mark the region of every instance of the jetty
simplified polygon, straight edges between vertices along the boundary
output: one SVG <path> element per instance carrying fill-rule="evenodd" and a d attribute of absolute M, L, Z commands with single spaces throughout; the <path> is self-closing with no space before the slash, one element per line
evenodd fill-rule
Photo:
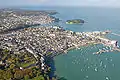
<path fill-rule="evenodd" d="M 112 33 L 111 34 L 118 36 L 120 36 L 120 34 Z"/>

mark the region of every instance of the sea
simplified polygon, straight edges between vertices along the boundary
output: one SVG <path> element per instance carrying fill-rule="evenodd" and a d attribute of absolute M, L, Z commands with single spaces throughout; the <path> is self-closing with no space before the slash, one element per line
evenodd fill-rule
<path fill-rule="evenodd" d="M 93 53 L 97 52 L 100 49 L 109 49 L 109 48 L 101 44 L 97 44 L 95 45 L 83 46 L 78 49 L 71 50 L 66 54 L 62 54 L 54 58 L 55 68 L 55 74 L 59 76 L 61 79 L 62 80 L 120 80 L 120 52 L 116 51 L 111 52 L 107 52 L 97 55 Z M 95 7 L 24 7 L 24 9 L 37 10 L 55 10 L 59 13 L 55 15 L 53 15 L 61 20 L 59 23 L 57 23 L 55 24 L 63 27 L 63 28 L 67 30 L 71 30 L 77 32 L 84 32 L 101 31 L 110 30 L 115 34 L 110 34 L 106 36 L 108 38 L 112 40 L 116 40 L 118 41 L 118 45 L 120 45 L 120 9 L 118 8 L 113 8 Z M 82 19 L 86 22 L 83 24 L 65 24 L 65 21 L 71 19 Z M 116 34 L 118 35 L 113 35 Z"/>

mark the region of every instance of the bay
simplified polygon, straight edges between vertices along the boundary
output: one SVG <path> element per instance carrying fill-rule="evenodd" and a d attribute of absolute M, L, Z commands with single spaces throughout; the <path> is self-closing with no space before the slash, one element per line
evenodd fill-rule
<path fill-rule="evenodd" d="M 100 44 L 101 45 L 92 45 L 88 46 L 80 47 L 80 49 L 75 49 L 68 52 L 68 54 L 63 54 L 55 57 L 55 61 L 56 73 L 57 75 L 66 79 L 67 80 L 120 80 L 120 58 L 120 52 L 115 51 L 113 52 L 108 52 L 98 55 L 94 55 L 93 53 L 97 51 L 99 49 L 105 48 L 106 47 Z M 23 9 L 41 10 L 55 10 L 60 13 L 54 16 L 57 17 L 61 19 L 62 20 L 61 22 L 56 25 L 58 25 L 62 26 L 65 29 L 80 32 L 85 32 L 90 31 L 88 32 L 96 31 L 100 31 L 111 30 L 113 33 L 120 34 L 120 9 L 118 8 L 109 8 L 91 7 L 26 7 Z M 82 25 L 73 25 L 65 24 L 65 21 L 69 19 L 81 19 L 85 20 L 85 23 Z M 120 36 L 112 35 L 114 34 L 110 34 L 106 36 L 110 39 L 117 40 L 120 46 Z"/>
<path fill-rule="evenodd" d="M 97 46 L 90 46 L 82 47 L 82 49 L 78 50 L 72 50 L 68 52 L 68 54 L 56 56 L 55 58 L 56 74 L 68 80 L 120 80 L 120 75 L 119 77 L 120 71 L 120 65 L 119 61 L 120 61 L 119 55 L 120 57 L 120 52 L 107 52 L 100 55 L 94 55 L 92 54 L 98 50 L 99 49 L 101 49 L 105 46 L 99 45 L 95 45 Z M 56 15 L 64 21 L 58 24 L 69 30 L 78 31 L 78 32 L 97 31 L 111 30 L 114 33 L 120 34 L 120 14 L 120 9 L 110 8 L 103 8 L 85 7 L 71 7 L 67 8 L 61 8 L 57 11 L 61 14 Z M 85 20 L 86 23 L 82 25 L 72 25 L 66 24 L 63 22 L 69 19 L 77 19 L 75 18 L 80 19 L 78 18 Z M 111 34 L 107 36 L 107 37 L 114 40 L 118 40 L 119 43 L 120 41 L 120 37 Z"/>

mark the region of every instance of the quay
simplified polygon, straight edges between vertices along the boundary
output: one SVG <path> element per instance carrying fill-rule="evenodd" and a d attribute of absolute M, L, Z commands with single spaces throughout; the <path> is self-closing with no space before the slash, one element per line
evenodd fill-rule
<path fill-rule="evenodd" d="M 120 34 L 112 33 L 111 34 L 118 36 L 120 36 Z"/>
<path fill-rule="evenodd" d="M 34 55 L 35 58 L 41 63 L 43 64 L 39 65 L 44 69 L 43 67 L 44 65 L 44 56 L 54 56 L 59 54 L 60 53 L 66 53 L 70 50 L 76 48 L 78 48 L 85 45 L 94 44 L 103 44 L 106 46 L 118 47 L 118 42 L 114 40 L 110 40 L 105 38 L 105 34 L 106 35 L 110 33 L 110 31 L 102 31 L 84 32 L 76 32 L 68 30 L 64 30 L 63 28 L 56 26 L 49 27 L 51 26 L 42 27 L 41 25 L 39 26 L 41 27 L 31 28 L 26 28 L 18 30 L 15 30 L 9 33 L 7 33 L 0 35 L 0 48 L 2 49 L 6 49 L 13 52 L 15 54 L 18 52 L 28 52 Z M 22 11 L 24 12 L 20 14 L 20 13 L 13 11 L 1 11 L 0 16 L 2 16 L 2 18 L 0 20 L 0 27 L 0 31 L 3 31 L 11 29 L 18 28 L 18 26 L 33 25 L 37 24 L 45 24 L 50 23 L 53 21 L 55 21 L 55 18 L 49 16 L 44 12 L 36 12 L 32 11 L 26 12 L 28 11 Z M 120 51 L 117 47 L 116 50 Z M 3 12 L 6 13 L 6 14 L 3 14 Z M 7 13 L 9 15 L 6 15 Z M 7 16 L 9 17 L 4 17 Z M 102 50 L 101 52 L 103 52 Z M 39 60 L 38 58 L 39 56 Z"/>

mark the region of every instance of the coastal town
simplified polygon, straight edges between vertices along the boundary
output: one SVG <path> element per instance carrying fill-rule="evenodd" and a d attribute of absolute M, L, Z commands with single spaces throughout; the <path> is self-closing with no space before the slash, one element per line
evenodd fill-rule
<path fill-rule="evenodd" d="M 50 66 L 47 66 L 46 61 L 46 57 L 50 57 L 52 58 L 60 54 L 64 54 L 68 52 L 70 50 L 76 48 L 80 48 L 81 46 L 85 46 L 91 44 L 103 44 L 103 45 L 112 47 L 114 49 L 118 49 L 118 42 L 114 40 L 112 40 L 105 38 L 106 35 L 110 33 L 110 31 L 103 31 L 83 32 L 75 32 L 70 30 L 66 30 L 63 28 L 59 26 L 48 26 L 44 27 L 40 24 L 48 24 L 53 22 L 57 19 L 54 17 L 52 17 L 48 14 L 54 14 L 54 12 L 38 11 L 34 11 L 14 10 L 0 10 L 0 33 L 0 68 L 2 64 L 2 66 L 3 70 L 10 66 L 12 64 L 16 65 L 18 67 L 15 67 L 20 69 L 21 71 L 27 68 L 31 68 L 35 67 L 40 70 L 42 74 L 45 73 L 46 73 L 47 76 L 49 74 L 45 72 L 49 72 L 50 68 Z M 11 60 L 11 57 L 8 57 L 6 56 L 7 54 L 10 55 L 8 56 L 13 55 L 12 58 L 14 61 L 10 61 L 9 60 L 8 58 Z M 16 75 L 14 79 L 19 79 L 17 80 L 23 79 L 23 75 L 22 77 L 16 77 Z M 33 26 L 35 25 L 39 25 L 39 27 L 26 27 L 29 26 Z M 47 77 L 43 76 L 41 77 L 45 79 L 40 79 L 41 80 L 46 80 Z M 20 61 L 19 59 L 15 60 L 14 59 L 16 55 L 17 59 L 20 56 Z M 18 30 L 14 30 L 15 29 L 17 29 L 18 28 L 22 28 Z M 21 56 L 20 55 L 24 55 L 23 56 L 23 59 Z M 24 64 L 27 64 L 27 66 L 23 65 Z M 12 29 L 13 29 L 12 31 L 8 32 Z M 15 62 L 19 62 L 19 63 L 15 63 Z M 41 74 L 39 73 L 39 77 Z M 6 54 L 6 55 L 4 55 L 5 52 Z M 5 32 L 7 33 L 2 33 Z M 95 53 L 98 54 L 100 53 Z M 22 65 L 21 62 L 23 63 Z M 37 76 L 38 76 L 38 75 L 34 75 Z M 31 61 L 30 59 L 31 57 Z"/>
<path fill-rule="evenodd" d="M 0 35 L 0 41 L 1 45 L 0 47 L 3 49 L 7 49 L 11 51 L 12 50 L 17 53 L 17 52 L 22 51 L 24 52 L 26 50 L 34 54 L 34 55 L 36 58 L 38 53 L 39 54 L 43 56 L 44 55 L 53 54 L 53 55 L 58 53 L 62 53 L 66 52 L 67 49 L 71 48 L 75 47 L 73 48 L 78 48 L 78 47 L 92 43 L 103 43 L 105 39 L 100 37 L 105 35 L 109 32 L 105 31 L 107 32 L 75 32 L 67 30 L 61 29 L 63 28 L 55 27 L 41 27 L 39 28 L 25 28 L 24 30 L 14 31 L 10 33 L 6 34 Z M 108 44 L 110 45 L 114 45 L 116 48 L 116 44 L 112 43 Z"/>
<path fill-rule="evenodd" d="M 48 11 L 36 11 L 22 10 L 5 9 L 1 9 L 0 12 L 0 32 L 2 32 L 13 29 L 23 28 L 27 26 L 30 27 L 28 26 L 32 26 L 44 24 L 48 24 L 53 22 L 57 19 L 55 17 L 49 16 L 49 14 L 53 14 L 57 12 L 53 11 L 55 12 L 50 11 L 52 12 Z"/>

